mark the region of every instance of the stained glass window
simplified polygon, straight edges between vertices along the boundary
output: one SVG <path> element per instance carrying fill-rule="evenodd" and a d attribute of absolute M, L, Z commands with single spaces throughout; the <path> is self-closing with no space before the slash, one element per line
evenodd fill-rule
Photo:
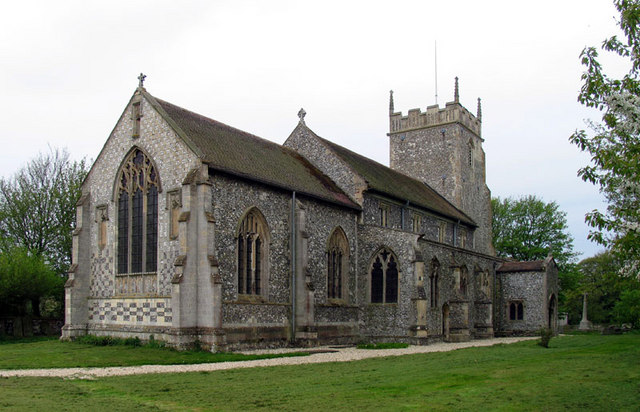
<path fill-rule="evenodd" d="M 157 268 L 158 180 L 157 173 L 150 159 L 140 150 L 136 148 L 129 155 L 124 163 L 120 172 L 118 192 L 118 246 L 117 251 L 118 273 L 135 273 L 154 272 Z"/>

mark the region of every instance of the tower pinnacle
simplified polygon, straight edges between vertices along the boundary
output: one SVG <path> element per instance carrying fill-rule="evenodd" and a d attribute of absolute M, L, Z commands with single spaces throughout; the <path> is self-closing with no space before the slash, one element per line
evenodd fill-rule
<path fill-rule="evenodd" d="M 394 113 L 394 105 L 393 94 L 393 90 L 390 90 L 390 94 L 389 109 L 389 113 L 392 114 Z"/>
<path fill-rule="evenodd" d="M 479 98 L 476 100 L 478 101 L 477 106 L 477 116 L 476 114 L 477 119 L 481 121 L 482 119 L 481 101 L 481 99 Z"/>
<path fill-rule="evenodd" d="M 455 79 L 454 96 L 454 101 L 455 103 L 459 103 L 459 89 L 458 78 L 456 75 Z"/>

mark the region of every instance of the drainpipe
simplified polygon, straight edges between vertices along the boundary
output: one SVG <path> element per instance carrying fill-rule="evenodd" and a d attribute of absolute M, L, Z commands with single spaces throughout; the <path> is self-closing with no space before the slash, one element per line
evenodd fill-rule
<path fill-rule="evenodd" d="M 295 233 L 296 229 L 295 220 L 295 213 L 296 191 L 292 191 L 291 216 L 291 301 L 292 305 L 291 320 L 291 342 L 295 341 L 295 329 L 296 307 L 296 238 Z"/>

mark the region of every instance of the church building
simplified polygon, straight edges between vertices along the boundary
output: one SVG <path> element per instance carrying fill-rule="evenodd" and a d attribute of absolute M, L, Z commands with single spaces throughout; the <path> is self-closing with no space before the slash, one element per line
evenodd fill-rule
<path fill-rule="evenodd" d="M 389 341 L 425 344 L 434 341 L 461 341 L 503 334 L 521 334 L 556 325 L 557 273 L 552 259 L 529 267 L 498 259 L 492 247 L 490 193 L 486 184 L 480 101 L 475 115 L 459 104 L 457 78 L 453 100 L 443 108 L 436 106 L 410 110 L 406 116 L 394 110 L 393 93 L 389 103 L 390 168 L 318 135 L 305 124 L 305 111 L 300 110 L 298 123 L 282 146 L 158 99 L 145 90 L 143 77 L 83 183 L 73 238 L 73 262 L 66 287 L 64 339 L 88 334 L 161 339 L 173 347 L 185 348 L 197 342 L 213 351 L 243 348 Z"/>

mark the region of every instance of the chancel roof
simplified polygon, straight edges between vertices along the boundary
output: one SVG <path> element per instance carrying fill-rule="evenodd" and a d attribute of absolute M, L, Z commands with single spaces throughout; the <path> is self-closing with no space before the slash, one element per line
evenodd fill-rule
<path fill-rule="evenodd" d="M 330 179 L 303 157 L 293 150 L 208 118 L 154 97 L 143 90 L 144 95 L 192 150 L 212 169 L 263 183 L 348 207 L 358 209 L 360 208 Z"/>

